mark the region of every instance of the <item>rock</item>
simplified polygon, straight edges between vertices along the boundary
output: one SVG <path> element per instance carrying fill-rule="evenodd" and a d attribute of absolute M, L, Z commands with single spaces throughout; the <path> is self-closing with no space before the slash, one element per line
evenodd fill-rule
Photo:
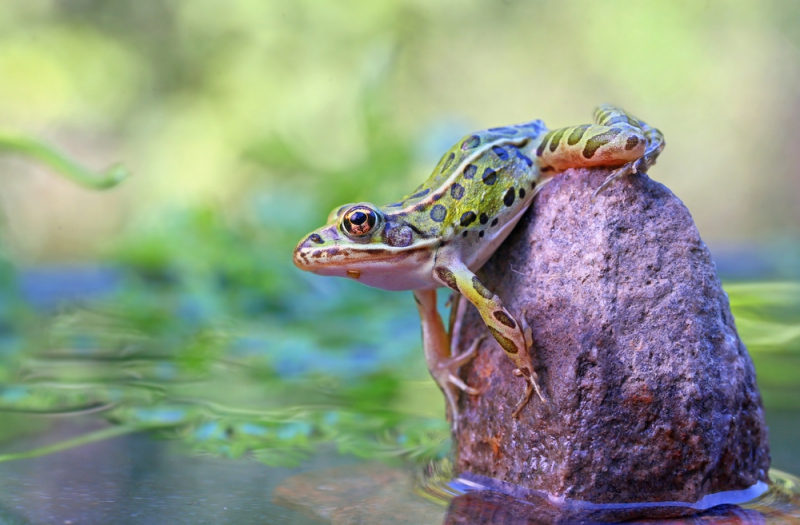
<path fill-rule="evenodd" d="M 534 335 L 533 358 L 548 403 L 534 397 L 516 421 L 510 415 L 525 386 L 512 372 L 513 366 L 492 338 L 483 343 L 475 360 L 461 369 L 462 378 L 483 393 L 478 396 L 461 395 L 462 420 L 457 433 L 456 470 L 486 476 L 559 497 L 595 503 L 642 502 L 696 502 L 708 494 L 747 488 L 766 478 L 770 460 L 762 405 L 751 360 L 739 337 L 714 265 L 686 207 L 667 188 L 641 174 L 618 181 L 592 203 L 591 196 L 607 174 L 602 170 L 569 170 L 544 187 L 529 212 L 478 275 L 515 315 L 525 313 Z M 471 305 L 461 321 L 459 351 L 463 352 L 474 338 L 489 333 Z M 627 519 L 648 515 L 644 512 L 630 514 Z M 674 516 L 692 511 L 675 509 Z"/>

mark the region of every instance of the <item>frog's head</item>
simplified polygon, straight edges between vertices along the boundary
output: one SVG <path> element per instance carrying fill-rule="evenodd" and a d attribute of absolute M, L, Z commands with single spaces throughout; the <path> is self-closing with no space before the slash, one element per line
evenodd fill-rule
<path fill-rule="evenodd" d="M 338 207 L 332 211 L 325 226 L 314 231 L 302 239 L 294 250 L 293 261 L 299 269 L 321 275 L 347 277 L 369 285 L 388 290 L 401 290 L 418 288 L 430 279 L 430 266 L 432 262 L 432 240 L 419 235 L 418 230 L 407 225 L 402 217 L 388 215 L 371 203 L 362 202 Z"/>

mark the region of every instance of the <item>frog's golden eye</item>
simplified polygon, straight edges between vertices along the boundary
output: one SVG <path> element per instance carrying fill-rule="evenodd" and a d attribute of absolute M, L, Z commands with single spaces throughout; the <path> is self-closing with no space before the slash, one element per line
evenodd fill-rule
<path fill-rule="evenodd" d="M 380 220 L 379 213 L 371 207 L 364 205 L 356 205 L 344 212 L 341 223 L 344 230 L 347 235 L 353 237 L 362 237 L 372 233 L 376 230 Z"/>
<path fill-rule="evenodd" d="M 330 223 L 338 219 L 345 210 L 353 205 L 353 203 L 349 203 L 341 206 L 338 206 L 331 211 L 328 216 L 327 222 Z"/>

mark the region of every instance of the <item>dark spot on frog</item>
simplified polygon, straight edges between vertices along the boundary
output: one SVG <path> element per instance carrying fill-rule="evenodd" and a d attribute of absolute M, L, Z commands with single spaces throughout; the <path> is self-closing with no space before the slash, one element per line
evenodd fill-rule
<path fill-rule="evenodd" d="M 516 322 L 507 314 L 503 311 L 499 310 L 493 312 L 494 317 L 502 324 L 509 327 L 513 329 L 516 328 Z"/>
<path fill-rule="evenodd" d="M 524 200 L 526 193 L 524 188 L 520 188 L 519 191 L 519 198 Z"/>
<path fill-rule="evenodd" d="M 384 237 L 385 241 L 389 246 L 398 247 L 405 247 L 411 244 L 413 235 L 412 234 L 412 229 L 406 225 L 401 226 L 384 230 Z"/>
<path fill-rule="evenodd" d="M 424 203 L 419 203 L 421 204 L 417 204 L 413 209 L 414 211 L 419 212 L 424 211 L 426 208 L 426 204 Z"/>
<path fill-rule="evenodd" d="M 480 231 L 479 233 L 479 237 L 482 238 L 484 237 L 485 233 L 485 231 Z"/>
<path fill-rule="evenodd" d="M 639 138 L 636 136 L 632 136 L 627 139 L 625 147 L 625 150 L 630 150 L 637 146 L 639 142 Z"/>
<path fill-rule="evenodd" d="M 513 342 L 509 339 L 504 336 L 496 329 L 490 326 L 488 328 L 490 332 L 495 339 L 507 353 L 512 354 L 517 354 L 518 350 Z"/>
<path fill-rule="evenodd" d="M 540 157 L 543 153 L 548 143 L 554 132 L 555 131 L 551 131 L 546 134 L 542 140 L 542 141 L 538 146 L 536 151 L 536 155 Z"/>
<path fill-rule="evenodd" d="M 309 236 L 309 240 L 317 244 L 321 244 L 324 242 L 320 235 L 316 234 L 313 234 Z"/>
<path fill-rule="evenodd" d="M 444 283 L 450 288 L 456 291 L 458 291 L 457 283 L 456 278 L 453 272 L 447 268 L 443 267 L 436 267 L 435 271 L 439 279 Z"/>
<path fill-rule="evenodd" d="M 415 199 L 426 195 L 430 192 L 429 188 L 420 191 L 410 196 L 410 199 Z"/>
<path fill-rule="evenodd" d="M 558 148 L 561 139 L 565 133 L 569 128 L 563 128 L 555 132 L 556 133 L 552 137 L 549 148 L 550 152 L 554 152 Z"/>
<path fill-rule="evenodd" d="M 403 205 L 405 203 L 401 202 L 396 202 L 398 203 L 393 203 L 386 206 L 388 207 L 399 207 Z"/>
<path fill-rule="evenodd" d="M 318 250 L 314 252 L 311 255 L 312 258 L 318 258 L 322 257 L 323 253 L 323 251 L 322 250 Z"/>
<path fill-rule="evenodd" d="M 618 128 L 611 128 L 609 131 L 595 136 L 588 139 L 582 153 L 585 159 L 591 159 L 599 148 L 607 144 L 617 136 L 622 131 Z"/>
<path fill-rule="evenodd" d="M 452 198 L 456 200 L 460 200 L 464 195 L 464 187 L 457 183 L 454 183 L 451 187 L 450 191 Z"/>
<path fill-rule="evenodd" d="M 477 167 L 473 164 L 468 164 L 464 169 L 464 178 L 468 179 L 472 179 L 475 175 L 477 171 Z"/>
<path fill-rule="evenodd" d="M 517 158 L 521 159 L 522 160 L 526 163 L 527 167 L 531 167 L 533 163 L 532 159 L 531 159 L 522 153 L 519 149 L 515 149 L 516 154 Z"/>
<path fill-rule="evenodd" d="M 487 214 L 485 213 L 481 213 L 479 220 L 481 224 L 486 224 L 489 220 L 489 218 Z"/>
<path fill-rule="evenodd" d="M 442 167 L 441 172 L 443 172 L 449 168 L 453 161 L 455 157 L 455 153 L 451 152 L 445 161 Z"/>
<path fill-rule="evenodd" d="M 432 196 L 432 200 L 435 202 L 441 199 L 443 195 L 442 193 L 437 193 L 439 194 L 435 194 Z"/>
<path fill-rule="evenodd" d="M 447 214 L 447 210 L 442 204 L 437 204 L 431 208 L 430 215 L 431 219 L 436 222 L 442 222 L 445 218 Z"/>
<path fill-rule="evenodd" d="M 328 255 L 329 256 L 334 256 L 339 254 L 340 250 L 338 247 L 333 247 L 328 249 L 327 248 L 326 252 Z"/>
<path fill-rule="evenodd" d="M 491 149 L 499 159 L 504 161 L 509 159 L 509 155 L 507 151 L 503 148 L 499 146 L 493 146 Z"/>
<path fill-rule="evenodd" d="M 497 225 L 498 223 L 498 218 L 495 218 L 492 222 L 490 226 L 493 227 Z"/>
<path fill-rule="evenodd" d="M 536 188 L 537 183 L 536 181 L 532 181 L 531 186 L 531 188 L 532 190 Z"/>
<path fill-rule="evenodd" d="M 380 255 L 388 253 L 390 253 L 390 251 L 385 249 L 379 248 L 367 248 L 369 249 L 364 249 L 363 252 L 372 255 Z"/>
<path fill-rule="evenodd" d="M 473 222 L 474 222 L 477 217 L 474 211 L 467 211 L 461 216 L 460 221 L 460 225 L 463 227 L 469 226 Z"/>
<path fill-rule="evenodd" d="M 494 295 L 478 278 L 477 276 L 472 276 L 472 283 L 473 287 L 477 293 L 486 299 L 493 299 Z"/>
<path fill-rule="evenodd" d="M 469 232 L 465 230 L 464 232 L 463 230 L 462 237 L 467 237 L 468 233 Z"/>
<path fill-rule="evenodd" d="M 541 168 L 541 172 L 545 173 L 548 172 L 553 171 L 556 169 L 550 166 L 545 166 Z"/>
<path fill-rule="evenodd" d="M 480 143 L 480 139 L 477 135 L 473 135 L 464 140 L 461 146 L 462 152 L 477 147 Z"/>
<path fill-rule="evenodd" d="M 572 132 L 567 139 L 567 144 L 571 146 L 577 144 L 581 139 L 590 125 L 582 125 L 574 128 Z"/>
<path fill-rule="evenodd" d="M 504 204 L 508 207 L 512 206 L 514 202 L 516 195 L 515 190 L 513 187 L 508 189 L 503 198 L 503 200 Z"/>
<path fill-rule="evenodd" d="M 497 178 L 496 171 L 491 168 L 486 168 L 482 176 L 483 182 L 487 185 L 493 185 L 496 181 Z"/>

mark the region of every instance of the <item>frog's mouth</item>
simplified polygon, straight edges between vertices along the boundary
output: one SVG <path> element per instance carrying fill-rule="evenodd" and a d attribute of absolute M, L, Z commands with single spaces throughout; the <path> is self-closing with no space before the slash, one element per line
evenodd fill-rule
<path fill-rule="evenodd" d="M 324 241 L 323 230 L 311 235 L 299 243 L 294 252 L 293 259 L 295 264 L 299 269 L 319 275 L 349 278 L 371 286 L 389 290 L 404 290 L 421 288 L 430 285 L 434 251 L 429 245 L 410 248 L 402 248 L 382 247 L 373 245 L 355 246 L 349 245 L 343 246 L 334 241 Z"/>

